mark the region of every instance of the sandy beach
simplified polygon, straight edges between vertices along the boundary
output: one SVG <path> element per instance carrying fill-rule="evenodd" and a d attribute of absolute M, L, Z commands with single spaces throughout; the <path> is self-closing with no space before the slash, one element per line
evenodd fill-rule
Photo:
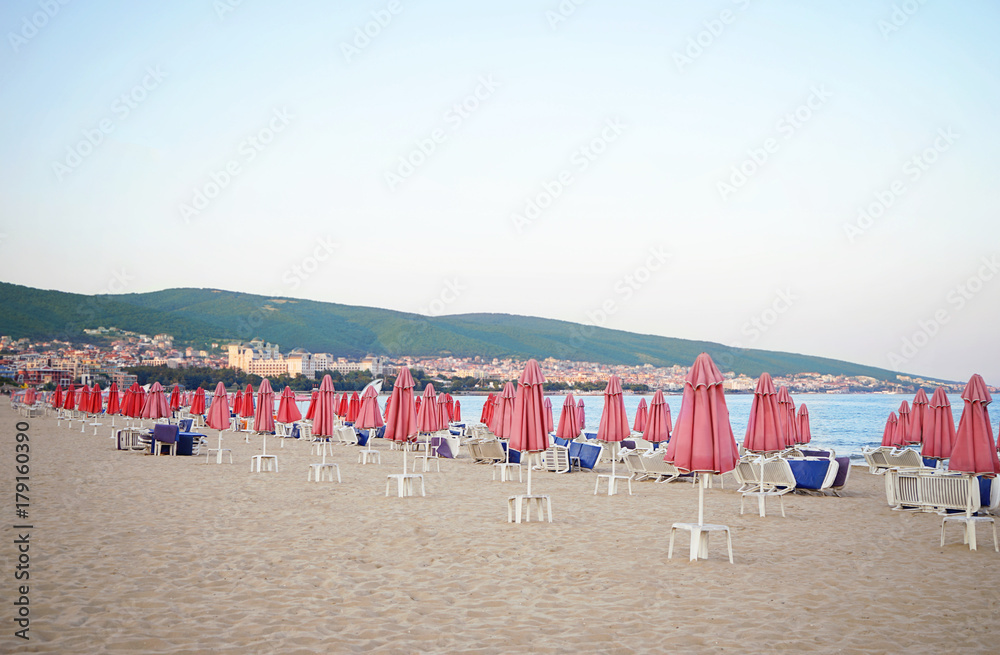
<path fill-rule="evenodd" d="M 954 527 L 944 548 L 938 546 L 940 517 L 889 511 L 881 478 L 855 467 L 843 497 L 785 496 L 785 519 L 769 500 L 768 517 L 740 513 L 732 477 L 706 494 L 706 521 L 731 526 L 736 564 L 727 562 L 723 540 L 713 537 L 707 561 L 689 562 L 686 539 L 679 539 L 672 561 L 666 558 L 670 523 L 697 519 L 697 491 L 690 483 L 636 483 L 634 495 L 593 495 L 594 473 L 535 473 L 534 492 L 551 495 L 555 522 L 514 525 L 506 522 L 506 497 L 523 491 L 523 484 L 492 482 L 490 467 L 471 463 L 466 452 L 426 475 L 426 498 L 384 497 L 386 474 L 400 471 L 402 454 L 377 441 L 383 464 L 359 466 L 356 447 L 334 446 L 344 483 L 306 483 L 309 444 L 269 438 L 268 452 L 278 454 L 279 473 L 250 473 L 250 457 L 260 451 L 262 437 L 223 433 L 236 464 L 206 464 L 205 458 L 155 457 L 115 450 L 107 418 L 96 434 L 58 427 L 54 418 L 30 418 L 30 641 L 13 637 L 14 542 L 14 426 L 20 419 L 5 400 L 0 407 L 5 504 L 2 652 L 73 653 L 329 653 L 798 652 L 994 652 L 1000 636 L 1000 557 L 981 527 L 979 551 L 970 553 Z M 205 429 L 214 447 L 219 433 Z"/>

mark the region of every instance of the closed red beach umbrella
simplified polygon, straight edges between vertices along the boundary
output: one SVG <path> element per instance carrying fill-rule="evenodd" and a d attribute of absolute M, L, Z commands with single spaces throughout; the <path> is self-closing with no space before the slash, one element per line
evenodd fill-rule
<path fill-rule="evenodd" d="M 231 415 L 229 407 L 228 396 L 224 384 L 220 381 L 217 385 L 206 419 L 207 425 L 212 428 L 221 431 L 228 429 L 231 423 Z"/>
<path fill-rule="evenodd" d="M 260 383 L 257 394 L 257 406 L 254 416 L 254 431 L 261 433 L 269 433 L 274 432 L 275 427 L 274 422 L 274 394 L 268 379 L 264 378 Z"/>
<path fill-rule="evenodd" d="M 356 427 L 363 429 L 376 429 L 384 425 L 383 419 L 381 413 L 378 403 L 378 395 L 374 388 L 369 386 L 364 391 L 361 397 L 361 404 L 358 415 L 355 422 Z"/>
<path fill-rule="evenodd" d="M 646 440 L 652 443 L 662 443 L 669 440 L 671 428 L 669 406 L 666 402 L 662 390 L 657 390 L 653 397 L 650 407 L 643 436 Z"/>
<path fill-rule="evenodd" d="M 301 419 L 301 413 L 296 403 L 294 392 L 290 387 L 286 385 L 281 394 L 277 416 L 277 421 L 281 423 L 289 424 Z"/>
<path fill-rule="evenodd" d="M 556 432 L 556 436 L 570 441 L 578 437 L 581 431 L 581 427 L 578 418 L 578 413 L 575 399 L 572 393 L 569 393 L 564 400 L 559 421 Z"/>
<path fill-rule="evenodd" d="M 710 474 L 722 474 L 734 469 L 739 458 L 737 445 L 733 436 L 723 389 L 724 378 L 708 354 L 703 352 L 696 359 L 686 379 L 679 417 L 668 446 L 665 461 L 672 462 L 679 469 L 686 472 L 702 472 Z M 699 488 L 699 525 L 703 524 L 703 495 L 707 481 L 703 480 Z"/>
<path fill-rule="evenodd" d="M 811 442 L 811 429 L 808 411 L 805 403 L 801 403 L 799 407 L 797 418 L 798 418 L 799 443 L 803 444 L 807 444 Z"/>
<path fill-rule="evenodd" d="M 645 429 L 646 423 L 648 419 L 648 410 L 645 398 L 641 398 L 638 406 L 632 429 L 635 432 L 643 433 Z"/>
<path fill-rule="evenodd" d="M 312 434 L 319 436 L 332 436 L 336 421 L 336 413 L 333 404 L 333 399 L 335 392 L 332 377 L 327 373 L 323 379 L 317 393 L 316 403 L 316 409 L 313 420 Z"/>
<path fill-rule="evenodd" d="M 206 403 L 205 392 L 203 388 L 199 386 L 195 391 L 191 402 L 190 409 L 191 414 L 198 415 L 205 415 Z"/>
<path fill-rule="evenodd" d="M 115 415 L 120 413 L 121 409 L 119 391 L 117 384 L 113 381 L 109 388 L 106 412 L 109 415 Z"/>
<path fill-rule="evenodd" d="M 931 459 L 948 459 L 951 455 L 956 437 L 956 430 L 951 406 L 944 388 L 939 387 L 932 394 L 925 416 L 923 432 L 922 456 Z"/>
<path fill-rule="evenodd" d="M 783 432 L 784 423 L 781 419 L 784 408 L 778 406 L 777 395 L 771 376 L 764 371 L 759 378 L 757 382 L 752 403 L 743 447 L 747 450 L 757 453 L 772 453 L 784 451 L 786 447 L 787 441 Z"/>
<path fill-rule="evenodd" d="M 181 407 L 181 396 L 180 392 L 179 385 L 175 384 L 172 389 L 169 400 L 169 408 L 173 411 L 178 411 Z"/>
<path fill-rule="evenodd" d="M 988 405 L 993 401 L 982 377 L 978 374 L 974 374 L 961 394 L 964 402 L 964 406 L 949 461 L 948 470 L 989 477 L 993 477 L 1000 474 L 1000 462 L 988 412 Z"/>
<path fill-rule="evenodd" d="M 886 447 L 894 447 L 897 431 L 897 425 L 898 421 L 895 412 L 890 412 L 884 428 L 881 446 Z"/>

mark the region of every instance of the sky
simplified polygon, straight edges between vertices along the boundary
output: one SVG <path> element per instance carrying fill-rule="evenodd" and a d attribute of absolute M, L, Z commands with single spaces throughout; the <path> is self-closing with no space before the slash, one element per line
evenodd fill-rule
<path fill-rule="evenodd" d="M 837 358 L 932 377 L 964 381 L 975 372 L 1000 385 L 1000 226 L 993 189 L 999 172 L 1000 5 L 989 1 L 943 2 L 848 0 L 832 4 L 784 1 L 524 0 L 484 3 L 437 0 L 315 1 L 191 0 L 166 3 L 9 0 L 0 5 L 0 281 L 85 294 L 143 292 L 178 287 L 205 287 L 387 308 L 430 315 L 494 312 L 539 316 L 637 332 Z"/>

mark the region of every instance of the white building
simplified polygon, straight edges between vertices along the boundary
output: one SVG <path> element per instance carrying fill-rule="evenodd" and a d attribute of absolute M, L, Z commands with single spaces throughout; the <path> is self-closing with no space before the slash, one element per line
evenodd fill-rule
<path fill-rule="evenodd" d="M 288 373 L 288 365 L 280 353 L 278 344 L 266 343 L 259 339 L 255 339 L 247 344 L 228 344 L 228 367 L 239 369 L 251 374 L 267 377 L 284 375 Z"/>
<path fill-rule="evenodd" d="M 309 379 L 315 379 L 315 375 L 316 369 L 313 355 L 301 348 L 296 348 L 291 351 L 285 359 L 288 375 L 294 377 L 303 376 Z"/>

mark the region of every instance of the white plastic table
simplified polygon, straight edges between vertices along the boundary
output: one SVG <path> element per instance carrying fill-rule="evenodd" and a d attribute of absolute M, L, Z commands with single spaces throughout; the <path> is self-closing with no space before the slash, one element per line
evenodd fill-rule
<path fill-rule="evenodd" d="M 687 523 L 674 523 L 671 528 L 668 552 L 668 559 L 672 558 L 675 534 L 676 530 L 688 530 L 691 535 L 689 560 L 694 561 L 698 559 L 707 559 L 708 544 L 710 532 L 725 532 L 727 539 L 729 562 L 733 563 L 732 543 L 730 530 L 728 526 L 722 525 Z"/>
<path fill-rule="evenodd" d="M 552 518 L 551 501 L 549 495 L 516 495 L 508 497 L 508 522 L 522 523 L 522 515 L 525 522 L 530 522 L 531 518 L 531 503 L 535 503 L 537 513 L 539 522 L 545 520 L 547 511 L 548 522 L 552 523 Z"/>
<path fill-rule="evenodd" d="M 420 482 L 421 496 L 426 496 L 423 475 L 417 474 L 391 474 L 387 476 L 386 490 L 385 495 L 389 496 L 391 482 L 395 479 L 397 483 L 397 487 L 398 497 L 416 496 L 415 492 L 414 481 L 418 479 Z"/>

